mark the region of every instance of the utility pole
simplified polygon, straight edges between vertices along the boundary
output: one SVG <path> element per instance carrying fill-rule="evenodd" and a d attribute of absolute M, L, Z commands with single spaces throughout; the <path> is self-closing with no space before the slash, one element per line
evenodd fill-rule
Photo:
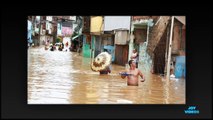
<path fill-rule="evenodd" d="M 56 42 L 57 36 L 57 24 L 55 22 L 55 20 L 52 25 L 53 31 L 52 35 L 53 33 L 53 44 L 57 43 Z"/>
<path fill-rule="evenodd" d="M 172 42 L 173 30 L 174 20 L 174 16 L 172 16 L 171 21 L 170 35 L 169 47 L 168 56 L 167 69 L 167 74 L 166 79 L 169 80 L 170 74 L 170 68 L 171 54 Z"/>
<path fill-rule="evenodd" d="M 149 32 L 149 22 L 147 25 L 147 37 L 146 48 L 148 46 L 148 42 Z"/>
<path fill-rule="evenodd" d="M 41 26 L 42 24 L 41 23 L 42 19 L 41 21 L 42 16 L 40 16 L 39 29 L 39 34 L 37 43 L 38 47 L 40 45 L 40 41 L 41 31 Z"/>

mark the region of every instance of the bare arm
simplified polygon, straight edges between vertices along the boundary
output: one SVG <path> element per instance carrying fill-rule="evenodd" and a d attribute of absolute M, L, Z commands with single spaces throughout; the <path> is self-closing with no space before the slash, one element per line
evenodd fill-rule
<path fill-rule="evenodd" d="M 142 79 L 145 80 L 145 78 L 141 71 L 139 70 L 138 74 L 139 74 Z"/>

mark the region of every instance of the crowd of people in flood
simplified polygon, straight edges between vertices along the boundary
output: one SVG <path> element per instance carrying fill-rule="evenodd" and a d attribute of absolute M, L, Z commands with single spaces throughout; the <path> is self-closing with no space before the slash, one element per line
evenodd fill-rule
<path fill-rule="evenodd" d="M 49 42 L 48 40 L 46 44 L 45 42 L 45 50 L 54 51 L 63 51 L 68 52 L 66 51 L 78 52 L 80 54 L 82 50 L 82 45 L 80 44 L 75 45 L 77 44 L 73 44 L 69 45 L 71 44 L 67 41 L 66 43 L 60 42 L 53 44 L 54 43 L 49 43 Z"/>

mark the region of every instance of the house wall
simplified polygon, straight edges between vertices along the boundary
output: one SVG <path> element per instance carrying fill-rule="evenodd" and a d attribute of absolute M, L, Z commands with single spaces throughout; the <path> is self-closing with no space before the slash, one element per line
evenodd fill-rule
<path fill-rule="evenodd" d="M 90 42 L 87 41 L 87 39 L 89 39 L 89 37 L 86 36 L 88 35 L 83 35 L 83 57 L 85 57 L 90 58 L 91 56 L 91 46 Z M 90 38 L 91 39 L 91 36 Z"/>
<path fill-rule="evenodd" d="M 111 31 L 115 29 L 125 29 L 130 30 L 130 26 L 131 16 L 104 16 L 104 31 Z"/>
<path fill-rule="evenodd" d="M 139 44 L 145 42 L 147 37 L 146 38 L 147 34 L 147 30 L 145 29 L 135 29 L 134 34 L 135 32 L 135 43 Z"/>
<path fill-rule="evenodd" d="M 91 23 L 90 32 L 101 32 L 103 25 L 102 27 L 103 21 L 103 17 L 101 16 L 94 16 L 96 17 L 91 17 Z"/>
<path fill-rule="evenodd" d="M 73 32 L 71 28 L 69 27 L 62 27 L 62 35 L 65 36 L 71 36 Z"/>
<path fill-rule="evenodd" d="M 129 39 L 129 32 L 126 30 L 118 30 L 117 32 L 116 30 L 115 37 L 115 44 L 118 44 L 123 45 L 127 44 L 127 42 Z"/>
<path fill-rule="evenodd" d="M 128 62 L 128 54 L 129 46 L 127 45 L 116 45 L 115 48 L 115 63 L 119 65 L 125 66 Z"/>
<path fill-rule="evenodd" d="M 57 35 L 62 35 L 62 26 L 59 22 L 57 25 Z"/>

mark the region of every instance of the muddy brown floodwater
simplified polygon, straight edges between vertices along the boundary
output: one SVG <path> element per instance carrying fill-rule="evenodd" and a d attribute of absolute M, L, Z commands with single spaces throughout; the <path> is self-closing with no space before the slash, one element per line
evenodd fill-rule
<path fill-rule="evenodd" d="M 125 69 L 125 67 L 113 64 L 112 67 L 112 72 L 108 75 L 101 75 L 97 72 L 93 72 L 90 67 L 90 58 L 85 58 L 75 52 L 49 51 L 45 51 L 43 47 L 28 48 L 28 104 L 185 104 L 185 79 L 173 80 L 168 81 L 164 79 L 158 75 L 152 74 L 148 72 L 144 72 L 146 78 L 146 82 L 139 82 L 139 86 L 127 86 L 126 79 L 122 79 L 118 74 L 120 71 Z"/>

